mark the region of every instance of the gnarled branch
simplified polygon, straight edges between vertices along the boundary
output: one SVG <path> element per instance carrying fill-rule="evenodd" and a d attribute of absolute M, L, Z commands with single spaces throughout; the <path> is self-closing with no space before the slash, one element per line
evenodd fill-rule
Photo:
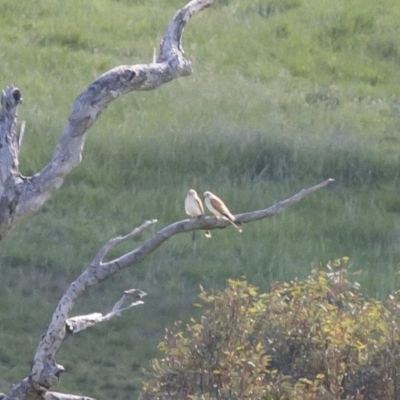
<path fill-rule="evenodd" d="M 66 176 L 80 163 L 87 132 L 110 102 L 121 96 L 133 91 L 153 90 L 166 83 L 181 76 L 189 76 L 192 72 L 191 62 L 185 58 L 181 43 L 182 32 L 188 20 L 195 14 L 212 4 L 215 0 L 192 0 L 175 14 L 167 29 L 160 46 L 160 53 L 156 61 L 149 64 L 125 65 L 114 68 L 100 76 L 86 88 L 82 92 L 76 99 L 67 122 L 49 163 L 39 172 L 35 175 L 30 177 L 22 177 L 18 171 L 18 154 L 22 136 L 17 133 L 17 107 L 22 101 L 21 91 L 11 85 L 3 92 L 2 99 L 2 109 L 0 113 L 0 176 L 0 241 L 11 228 L 24 217 L 38 210 L 63 183 Z"/>

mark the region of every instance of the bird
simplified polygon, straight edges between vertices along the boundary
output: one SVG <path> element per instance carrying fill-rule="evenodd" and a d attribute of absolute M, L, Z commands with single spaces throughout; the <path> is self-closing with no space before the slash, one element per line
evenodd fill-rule
<path fill-rule="evenodd" d="M 185 201 L 185 208 L 186 214 L 190 216 L 191 217 L 200 217 L 204 216 L 204 207 L 202 201 L 199 197 L 197 193 L 194 189 L 190 189 L 187 194 Z M 210 231 L 204 229 L 204 233 L 207 238 L 211 238 L 211 235 Z"/>
<path fill-rule="evenodd" d="M 227 207 L 221 199 L 209 191 L 205 191 L 204 194 L 204 201 L 206 206 L 210 212 L 214 214 L 218 218 L 223 218 L 227 220 L 240 232 L 243 230 L 240 228 L 240 222 L 236 220 L 236 219 L 231 213 Z"/>

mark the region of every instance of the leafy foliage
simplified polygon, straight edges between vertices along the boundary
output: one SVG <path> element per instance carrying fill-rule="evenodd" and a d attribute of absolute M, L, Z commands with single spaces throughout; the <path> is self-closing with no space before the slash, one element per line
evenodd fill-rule
<path fill-rule="evenodd" d="M 349 258 L 344 257 L 329 264 L 326 271 L 315 267 L 307 279 L 288 283 L 274 283 L 269 293 L 259 293 L 256 287 L 244 281 L 230 280 L 225 291 L 201 291 L 200 298 L 205 309 L 200 321 L 193 320 L 185 328 L 178 322 L 174 329 L 166 331 L 165 339 L 158 347 L 165 354 L 161 360 L 154 360 L 143 388 L 142 399 L 338 399 L 390 399 L 397 398 L 400 388 L 398 381 L 400 370 L 399 354 L 400 350 L 399 316 L 400 298 L 398 293 L 390 297 L 385 304 L 375 300 L 365 298 L 359 290 L 359 284 L 350 282 L 348 269 L 343 268 Z"/>

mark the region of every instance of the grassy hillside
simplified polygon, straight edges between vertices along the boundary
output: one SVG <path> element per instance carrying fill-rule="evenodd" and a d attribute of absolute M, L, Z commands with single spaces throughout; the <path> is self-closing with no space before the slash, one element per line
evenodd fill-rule
<path fill-rule="evenodd" d="M 140 370 L 155 355 L 165 327 L 196 312 L 193 306 L 200 284 L 207 288 L 224 287 L 226 279 L 245 275 L 249 282 L 267 289 L 271 280 L 287 280 L 308 275 L 311 265 L 344 255 L 351 257 L 351 268 L 364 270 L 358 279 L 368 294 L 381 299 L 399 285 L 400 241 L 400 178 L 399 174 L 400 124 L 400 5 L 397 1 L 347 0 L 222 0 L 190 21 L 185 31 L 183 45 L 194 66 L 194 74 L 147 93 L 133 93 L 112 103 L 89 133 L 82 163 L 42 211 L 25 222 L 0 244 L 0 392 L 27 374 L 35 347 L 61 294 L 108 238 L 127 232 L 147 218 L 158 218 L 158 228 L 184 217 L 183 204 L 185 193 L 192 186 L 202 192 L 208 188 L 224 198 L 234 213 L 265 207 L 329 176 L 337 180 L 332 186 L 313 195 L 280 216 L 245 226 L 241 236 L 233 228 L 215 232 L 211 241 L 198 235 L 197 256 L 193 257 L 191 235 L 175 237 L 135 269 L 125 271 L 84 296 L 75 313 L 106 312 L 126 287 L 140 287 L 149 294 L 145 305 L 66 342 L 57 360 L 68 369 L 58 390 L 81 393 L 98 398 L 136 399 L 141 380 Z M 25 101 L 20 110 L 20 118 L 28 121 L 19 167 L 24 174 L 33 174 L 43 167 L 50 157 L 77 94 L 97 76 L 116 65 L 149 62 L 167 24 L 182 1 L 96 0 L 57 2 L 50 0 L 0 1 L 0 88 L 12 82 L 22 90 Z M 131 248 L 135 242 L 113 252 Z"/>

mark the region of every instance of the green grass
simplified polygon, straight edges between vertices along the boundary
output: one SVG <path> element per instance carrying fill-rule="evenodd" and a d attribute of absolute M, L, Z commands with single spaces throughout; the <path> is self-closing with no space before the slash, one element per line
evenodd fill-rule
<path fill-rule="evenodd" d="M 68 368 L 57 390 L 80 393 L 99 398 L 136 399 L 141 379 L 140 370 L 157 352 L 156 346 L 166 327 L 197 312 L 193 307 L 200 283 L 207 288 L 224 288 L 226 279 L 246 276 L 248 281 L 267 290 L 271 281 L 306 277 L 312 263 L 323 263 L 343 255 L 351 257 L 350 269 L 363 271 L 359 278 L 366 294 L 382 299 L 399 285 L 400 241 L 399 140 L 400 92 L 399 5 L 393 0 L 377 4 L 371 0 L 344 1 L 290 0 L 223 0 L 194 18 L 186 27 L 183 42 L 187 56 L 193 61 L 194 75 L 174 81 L 153 92 L 131 94 L 112 103 L 89 133 L 81 164 L 67 179 L 64 185 L 39 213 L 27 220 L 0 244 L 1 309 L 0 392 L 27 375 L 34 350 L 57 302 L 68 284 L 79 274 L 109 238 L 128 232 L 148 218 L 158 218 L 157 226 L 109 255 L 115 256 L 134 247 L 157 229 L 185 217 L 182 204 L 188 188 L 210 189 L 225 199 L 233 213 L 266 207 L 330 176 L 336 182 L 302 201 L 281 215 L 245 226 L 241 236 L 233 228 L 214 232 L 210 241 L 197 234 L 197 253 L 194 257 L 191 235 L 177 235 L 142 263 L 113 277 L 84 296 L 75 313 L 107 312 L 127 287 L 140 287 L 148 293 L 145 305 L 124 314 L 121 318 L 96 327 L 66 342 L 56 360 Z M 28 121 L 20 159 L 21 173 L 35 174 L 49 159 L 77 94 L 100 74 L 119 64 L 149 62 L 166 26 L 181 2 L 91 0 L 62 3 L 46 0 L 35 2 L 3 0 L 0 5 L 0 87 L 13 83 L 21 88 L 24 98 L 18 117 Z"/>

